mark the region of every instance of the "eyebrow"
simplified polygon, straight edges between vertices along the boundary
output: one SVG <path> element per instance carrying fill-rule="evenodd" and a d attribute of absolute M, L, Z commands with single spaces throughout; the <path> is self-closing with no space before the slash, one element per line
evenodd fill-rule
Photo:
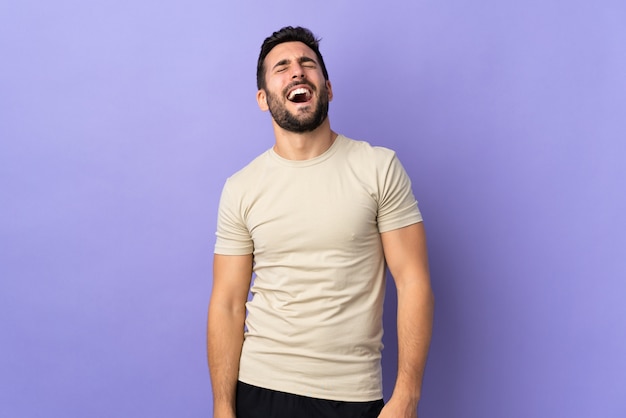
<path fill-rule="evenodd" d="M 317 66 L 317 62 L 314 59 L 307 56 L 302 56 L 297 59 L 297 61 L 301 64 L 307 62 L 312 62 L 316 64 Z M 291 63 L 291 59 L 282 59 L 273 66 L 272 69 L 274 69 L 277 67 L 287 65 Z"/>

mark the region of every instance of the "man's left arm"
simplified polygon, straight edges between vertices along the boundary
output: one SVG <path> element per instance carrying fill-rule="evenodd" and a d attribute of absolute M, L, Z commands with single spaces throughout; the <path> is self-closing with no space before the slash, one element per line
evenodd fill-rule
<path fill-rule="evenodd" d="M 432 332 L 434 298 L 430 283 L 425 232 L 421 222 L 406 227 L 382 233 L 381 238 L 386 261 L 397 288 L 398 305 L 397 316 L 398 350 L 398 369 L 396 382 L 392 396 L 380 414 L 379 418 L 417 418 L 417 406 L 421 396 L 422 380 Z"/>

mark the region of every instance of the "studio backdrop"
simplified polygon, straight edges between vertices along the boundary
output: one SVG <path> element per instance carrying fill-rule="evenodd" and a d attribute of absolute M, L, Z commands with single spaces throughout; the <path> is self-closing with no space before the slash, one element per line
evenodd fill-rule
<path fill-rule="evenodd" d="M 0 7 L 0 416 L 21 418 L 202 417 L 211 416 L 211 387 L 206 363 L 205 330 L 218 199 L 225 179 L 274 143 L 269 115 L 256 107 L 255 65 L 262 40 L 283 25 L 303 25 L 318 34 L 334 91 L 329 117 L 335 131 L 395 150 L 408 173 L 426 223 L 436 304 L 434 332 L 419 417 L 480 418 L 625 417 L 626 413 L 626 190 L 626 4 L 622 1 L 430 1 L 424 0 L 287 2 L 170 0 L 56 1 L 1 1 Z M 396 366 L 395 291 L 391 279 L 387 285 L 383 366 L 386 399 L 392 392 Z"/>

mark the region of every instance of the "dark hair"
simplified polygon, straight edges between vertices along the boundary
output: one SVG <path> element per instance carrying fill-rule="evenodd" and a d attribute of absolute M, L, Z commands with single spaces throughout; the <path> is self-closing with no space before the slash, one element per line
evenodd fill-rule
<path fill-rule="evenodd" d="M 319 50 L 319 45 L 320 39 L 317 39 L 310 30 L 302 27 L 295 27 L 287 26 L 274 33 L 263 42 L 257 64 L 257 85 L 258 89 L 265 88 L 265 74 L 264 61 L 266 57 L 273 48 L 282 43 L 289 42 L 301 42 L 313 50 L 316 54 L 324 76 L 328 81 L 328 73 L 321 54 Z"/>

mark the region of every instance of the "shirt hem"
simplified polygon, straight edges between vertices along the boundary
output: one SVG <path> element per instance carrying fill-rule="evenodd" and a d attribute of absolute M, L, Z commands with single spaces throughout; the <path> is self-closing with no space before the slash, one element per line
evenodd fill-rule
<path fill-rule="evenodd" d="M 293 384 L 286 384 L 284 386 L 268 383 L 267 381 L 261 382 L 239 376 L 238 380 L 247 384 L 270 390 L 289 394 L 317 399 L 347 402 L 370 402 L 379 400 L 383 398 L 382 390 L 370 391 L 356 393 L 345 393 L 334 391 L 317 391 Z"/>

